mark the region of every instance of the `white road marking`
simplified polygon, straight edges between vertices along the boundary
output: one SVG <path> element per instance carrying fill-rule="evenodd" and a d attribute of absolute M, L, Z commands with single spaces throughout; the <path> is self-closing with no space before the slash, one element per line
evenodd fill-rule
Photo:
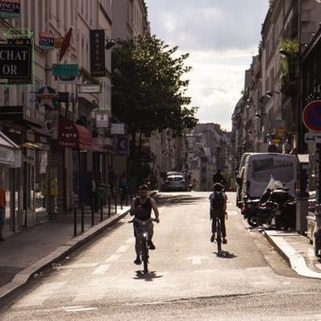
<path fill-rule="evenodd" d="M 68 312 L 77 312 L 88 311 L 97 310 L 97 308 L 93 307 L 76 306 L 72 306 L 68 307 L 63 307 L 62 309 Z"/>
<path fill-rule="evenodd" d="M 210 258 L 203 256 L 194 256 L 190 257 L 184 259 L 186 260 L 191 260 L 192 262 L 192 264 L 197 265 L 201 264 L 202 260 L 207 260 Z"/>
<path fill-rule="evenodd" d="M 128 250 L 128 246 L 127 245 L 123 245 L 125 246 L 122 246 L 118 249 L 117 249 L 116 253 L 124 253 Z"/>
<path fill-rule="evenodd" d="M 85 268 L 89 268 L 97 266 L 100 263 L 96 262 L 94 263 L 76 263 L 65 266 L 60 266 L 56 267 L 57 270 L 64 269 L 74 269 Z"/>
<path fill-rule="evenodd" d="M 118 260 L 120 257 L 120 255 L 112 255 L 103 262 L 105 263 L 114 262 Z"/>
<path fill-rule="evenodd" d="M 131 244 L 135 243 L 135 237 L 132 237 L 128 239 L 125 243 L 127 244 Z"/>
<path fill-rule="evenodd" d="M 103 274 L 108 271 L 108 269 L 112 266 L 109 264 L 102 264 L 104 265 L 99 265 L 93 272 L 94 275 L 99 275 Z"/>

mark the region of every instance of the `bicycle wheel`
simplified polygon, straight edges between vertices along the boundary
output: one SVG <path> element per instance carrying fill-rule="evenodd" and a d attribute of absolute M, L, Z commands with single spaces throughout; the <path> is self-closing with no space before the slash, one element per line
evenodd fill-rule
<path fill-rule="evenodd" d="M 143 271 L 144 273 L 148 273 L 148 241 L 145 239 L 143 239 L 142 244 L 142 255 L 143 267 Z"/>
<path fill-rule="evenodd" d="M 217 218 L 217 222 L 216 226 L 217 230 L 217 246 L 218 254 L 220 255 L 222 252 L 222 231 L 221 222 L 219 218 Z"/>

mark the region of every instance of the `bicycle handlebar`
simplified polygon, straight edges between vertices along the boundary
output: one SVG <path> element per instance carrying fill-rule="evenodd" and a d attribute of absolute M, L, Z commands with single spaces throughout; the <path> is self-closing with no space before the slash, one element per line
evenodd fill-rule
<path fill-rule="evenodd" d="M 153 218 L 151 218 L 145 221 L 141 220 L 137 218 L 133 218 L 132 220 L 128 221 L 128 223 L 132 223 L 136 222 L 142 225 L 143 225 L 150 222 L 157 222 L 157 220 Z"/>

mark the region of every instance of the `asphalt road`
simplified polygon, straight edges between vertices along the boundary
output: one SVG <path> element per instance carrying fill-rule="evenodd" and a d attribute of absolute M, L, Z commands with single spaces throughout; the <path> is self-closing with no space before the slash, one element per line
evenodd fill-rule
<path fill-rule="evenodd" d="M 142 275 L 141 268 L 133 263 L 135 257 L 132 225 L 127 223 L 130 218 L 126 217 L 102 235 L 54 268 L 46 271 L 42 277 L 30 282 L 29 287 L 3 306 L 0 316 L 1 321 L 41 320 L 203 320 L 321 320 L 321 310 L 319 299 L 321 284 L 318 280 L 306 279 L 296 275 L 257 230 L 249 228 L 235 207 L 235 193 L 229 193 L 227 232 L 228 245 L 224 245 L 225 257 L 217 257 L 215 244 L 210 243 L 210 224 L 208 212 L 208 193 L 193 192 L 191 193 L 160 193 L 157 197 L 160 209 L 160 223 L 155 225 L 154 243 L 158 249 L 150 253 L 150 274 Z"/>

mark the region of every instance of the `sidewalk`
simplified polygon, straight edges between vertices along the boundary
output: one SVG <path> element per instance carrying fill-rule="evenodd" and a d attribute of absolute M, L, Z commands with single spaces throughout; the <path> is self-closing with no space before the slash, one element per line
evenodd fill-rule
<path fill-rule="evenodd" d="M 263 232 L 265 236 L 276 249 L 283 258 L 287 261 L 290 266 L 295 272 L 301 276 L 306 277 L 312 278 L 321 279 L 321 258 L 314 256 L 314 247 L 309 242 L 307 237 L 295 231 L 289 231 L 265 230 Z"/>
<path fill-rule="evenodd" d="M 30 278 L 43 269 L 64 258 L 79 247 L 92 239 L 101 232 L 127 215 L 130 207 L 124 205 L 122 209 L 119 205 L 117 208 L 117 214 L 112 213 L 108 219 L 107 208 L 104 209 L 104 219 L 101 223 L 100 213 L 95 213 L 95 224 L 93 227 L 91 217 L 87 210 L 85 214 L 84 232 L 81 234 L 81 229 L 80 214 L 78 214 L 77 234 L 74 238 L 74 215 L 70 214 L 60 215 L 52 220 L 26 229 L 21 232 L 11 235 L 5 239 L 5 241 L 0 243 L 0 300 L 4 298 L 12 292 L 24 285 Z"/>

